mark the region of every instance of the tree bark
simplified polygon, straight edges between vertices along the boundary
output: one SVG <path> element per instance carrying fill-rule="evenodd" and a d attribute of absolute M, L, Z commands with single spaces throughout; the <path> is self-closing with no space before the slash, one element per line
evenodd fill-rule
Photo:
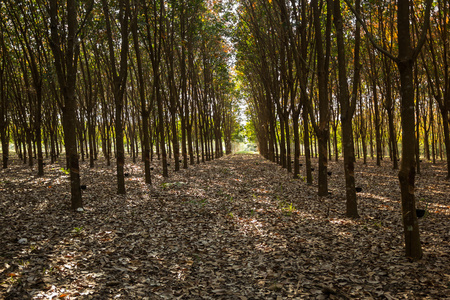
<path fill-rule="evenodd" d="M 140 6 L 136 3 L 135 9 L 135 13 L 133 22 L 132 27 L 133 40 L 134 44 L 134 48 L 136 55 L 136 60 L 138 76 L 138 82 L 139 94 L 141 105 L 142 128 L 143 134 L 143 148 L 144 168 L 145 184 L 151 184 L 150 161 L 149 131 L 149 117 L 150 113 L 146 102 L 144 81 L 142 63 L 141 59 L 140 48 L 138 39 L 137 22 L 137 14 Z"/>
<path fill-rule="evenodd" d="M 6 80 L 5 72 L 7 63 L 7 49 L 4 40 L 3 32 L 3 28 L 0 28 L 0 44 L 2 56 L 0 67 L 0 138 L 2 146 L 2 168 L 4 169 L 8 168 L 9 148 L 9 139 L 8 132 L 9 120 L 7 110 L 8 112 L 8 102 L 6 98 L 5 84 Z"/>
<path fill-rule="evenodd" d="M 77 68 L 77 64 L 79 53 L 79 45 L 76 40 L 78 27 L 77 18 L 77 2 L 73 0 L 67 0 L 67 37 L 60 36 L 58 17 L 59 4 L 57 0 L 50 0 L 50 23 L 51 35 L 50 44 L 55 60 L 54 62 L 60 88 L 64 102 L 61 107 L 63 114 L 63 127 L 67 161 L 69 166 L 70 176 L 71 198 L 71 208 L 75 210 L 83 207 L 80 185 L 80 173 L 77 146 L 76 128 L 74 125 L 76 122 L 77 102 L 75 96 L 75 92 Z"/>
<path fill-rule="evenodd" d="M 418 222 L 415 210 L 415 199 L 414 195 L 415 185 L 415 128 L 413 71 L 415 60 L 414 52 L 420 49 L 411 49 L 410 20 L 410 4 L 408 0 L 398 0 L 397 24 L 398 28 L 398 40 L 399 54 L 396 62 L 400 73 L 401 91 L 401 108 L 402 140 L 402 158 L 400 170 L 398 175 L 400 183 L 401 194 L 406 256 L 412 259 L 417 260 L 422 257 L 422 252 Z M 426 32 L 429 19 L 425 21 L 425 30 Z M 427 5 L 428 13 L 429 14 L 430 5 Z"/>
<path fill-rule="evenodd" d="M 355 157 L 354 153 L 352 121 L 356 105 L 356 98 L 359 80 L 359 49 L 360 39 L 359 26 L 357 26 L 355 36 L 355 56 L 354 61 L 355 65 L 353 94 L 351 101 L 349 95 L 346 68 L 347 70 L 346 60 L 343 24 L 339 0 L 335 0 L 334 5 L 334 21 L 336 29 L 336 34 L 338 54 L 339 86 L 339 99 L 341 110 L 342 142 L 346 188 L 346 213 L 347 217 L 355 218 L 359 217 L 357 207 L 357 203 L 355 187 L 354 166 Z M 359 12 L 359 7 L 360 1 L 356 0 L 356 11 Z"/>
<path fill-rule="evenodd" d="M 121 19 L 120 20 L 121 43 L 120 56 L 120 64 L 118 72 L 117 71 L 113 40 L 112 32 L 111 28 L 108 4 L 106 0 L 102 0 L 103 7 L 103 11 L 105 15 L 109 50 L 109 57 L 113 79 L 112 86 L 115 105 L 115 123 L 116 145 L 116 162 L 118 194 L 126 194 L 124 171 L 125 160 L 123 122 L 123 104 L 126 86 L 127 70 L 128 65 L 127 60 L 129 45 L 128 35 L 129 31 L 128 27 L 130 12 L 130 5 L 129 0 L 120 0 L 119 2 Z"/>
<path fill-rule="evenodd" d="M 321 14 L 317 0 L 311 0 L 311 6 L 313 7 L 314 23 L 315 37 L 317 57 L 318 95 L 319 99 L 319 113 L 320 119 L 319 123 L 315 128 L 316 134 L 318 141 L 319 170 L 318 171 L 318 196 L 328 196 L 327 154 L 327 145 L 329 133 L 329 113 L 328 90 L 328 80 L 330 49 L 331 16 L 332 2 L 331 0 L 327 0 L 327 16 L 325 38 L 325 42 L 326 48 L 324 49 L 323 44 L 322 29 L 320 23 Z M 311 118 L 313 117 L 310 110 Z"/>

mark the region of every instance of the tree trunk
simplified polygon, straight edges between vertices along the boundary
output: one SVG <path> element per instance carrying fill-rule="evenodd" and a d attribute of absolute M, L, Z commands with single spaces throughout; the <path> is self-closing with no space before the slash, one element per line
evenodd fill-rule
<path fill-rule="evenodd" d="M 355 218 L 359 217 L 357 207 L 357 203 L 355 187 L 354 166 L 355 157 L 354 153 L 352 121 L 356 105 L 356 99 L 359 81 L 359 46 L 360 42 L 359 23 L 356 30 L 355 47 L 355 65 L 353 95 L 351 101 L 349 95 L 346 68 L 347 70 L 346 59 L 342 16 L 340 9 L 340 0 L 335 0 L 334 5 L 334 21 L 336 29 L 336 34 L 338 53 L 339 87 L 339 99 L 341 110 L 342 142 L 346 188 L 346 213 L 347 217 Z M 356 9 L 359 13 L 359 1 L 356 1 Z"/>
<path fill-rule="evenodd" d="M 377 166 L 381 166 L 381 161 L 383 158 L 382 148 L 381 133 L 381 128 L 382 122 L 380 119 L 380 114 L 379 109 L 377 87 L 375 79 L 373 79 L 373 92 L 374 114 L 375 129 L 376 151 L 376 162 Z"/>
<path fill-rule="evenodd" d="M 300 150 L 300 146 L 299 125 L 299 114 L 295 113 L 293 117 L 293 121 L 294 141 L 294 167 L 293 178 L 295 179 L 299 178 L 299 173 L 300 169 L 299 164 Z"/>
<path fill-rule="evenodd" d="M 137 13 L 135 12 L 132 28 L 134 47 L 136 58 L 138 77 L 137 75 L 138 81 L 139 94 L 141 105 L 141 113 L 142 123 L 143 139 L 142 143 L 143 148 L 144 168 L 145 184 L 151 184 L 150 161 L 149 129 L 149 117 L 150 113 L 147 106 L 145 95 L 145 90 L 143 73 L 142 66 L 139 43 L 138 39 L 137 24 Z M 139 9 L 139 7 L 136 3 L 135 11 Z"/>
<path fill-rule="evenodd" d="M 395 132 L 394 118 L 393 114 L 394 110 L 394 106 L 392 97 L 391 80 L 391 74 L 390 63 L 387 57 L 384 60 L 385 71 L 385 75 L 386 81 L 385 80 L 386 91 L 385 108 L 388 116 L 389 138 L 392 151 L 393 169 L 398 169 L 398 160 L 397 155 L 398 149 L 397 144 L 397 140 Z"/>
<path fill-rule="evenodd" d="M 406 256 L 415 259 L 420 259 L 422 256 L 418 222 L 415 212 L 415 199 L 414 195 L 415 181 L 415 153 L 414 100 L 414 92 L 412 76 L 412 66 L 413 62 L 409 59 L 398 61 L 398 65 L 400 72 L 402 104 L 401 102 L 402 114 L 402 158 L 400 170 L 398 175 L 400 183 L 405 241 L 405 246 Z M 399 0 L 399 14 L 402 10 L 400 4 L 403 0 Z"/>
<path fill-rule="evenodd" d="M 3 33 L 0 33 L 1 50 L 2 56 L 0 70 L 0 138 L 2 146 L 2 168 L 5 169 L 8 167 L 9 149 L 9 143 L 8 128 L 9 122 L 7 110 L 8 110 L 8 102 L 6 98 L 5 83 L 6 79 L 4 75 L 5 73 L 7 58 L 6 47 L 3 38 Z"/>
<path fill-rule="evenodd" d="M 290 136 L 289 119 L 290 118 L 286 117 L 285 127 L 286 137 L 285 136 L 286 142 L 286 154 L 287 168 L 288 172 L 292 172 L 291 153 L 291 140 Z M 288 115 L 288 113 L 285 114 Z"/>
<path fill-rule="evenodd" d="M 399 54 L 396 62 L 400 73 L 401 91 L 401 113 L 402 135 L 402 158 L 400 170 L 398 175 L 400 183 L 401 194 L 406 256 L 412 259 L 417 260 L 422 257 L 422 253 L 418 221 L 415 211 L 415 199 L 414 195 L 415 183 L 415 129 L 413 71 L 415 59 L 411 47 L 410 22 L 410 5 L 409 0 L 398 0 L 398 13 L 397 17 Z M 425 24 L 429 23 L 426 19 Z M 428 4 L 428 10 L 430 9 Z M 425 25 L 425 31 L 427 26 Z"/>
<path fill-rule="evenodd" d="M 79 52 L 79 45 L 75 42 L 78 29 L 77 18 L 77 2 L 73 0 L 67 0 L 67 44 L 63 45 L 62 41 L 65 37 L 60 36 L 58 20 L 58 2 L 55 0 L 50 0 L 50 17 L 51 41 L 50 45 L 55 59 L 55 66 L 57 75 L 64 101 L 62 109 L 63 113 L 63 126 L 67 160 L 70 172 L 71 202 L 71 208 L 75 210 L 82 207 L 83 204 L 81 195 L 80 182 L 80 173 L 77 146 L 76 123 L 77 104 L 75 96 L 75 92 L 77 68 L 77 64 Z"/>
<path fill-rule="evenodd" d="M 328 84 L 329 60 L 330 55 L 331 13 L 332 1 L 327 0 L 327 21 L 325 37 L 325 41 L 326 49 L 323 48 L 322 30 L 320 23 L 321 13 L 319 9 L 317 0 L 311 0 L 311 6 L 313 7 L 314 17 L 314 26 L 316 43 L 317 63 L 319 110 L 320 119 L 319 123 L 315 129 L 318 142 L 318 153 L 319 157 L 318 161 L 319 165 L 318 176 L 318 196 L 328 196 L 327 153 L 327 145 L 329 133 L 329 119 Z"/>
<path fill-rule="evenodd" d="M 420 103 L 420 99 L 419 82 L 418 75 L 417 64 L 415 64 L 414 69 L 414 87 L 416 95 L 415 100 L 415 124 L 416 128 L 415 135 L 416 133 L 415 139 L 416 143 L 415 146 L 415 150 L 416 170 L 417 174 L 421 174 L 420 165 L 420 109 L 419 111 Z"/>
<path fill-rule="evenodd" d="M 102 0 L 103 7 L 103 11 L 105 15 L 109 50 L 109 61 L 111 65 L 113 80 L 112 84 L 115 106 L 115 128 L 116 146 L 115 144 L 117 158 L 116 159 L 117 181 L 118 188 L 117 193 L 122 195 L 126 194 L 124 172 L 125 159 L 123 123 L 123 111 L 125 90 L 126 86 L 127 70 L 127 58 L 129 46 L 128 33 L 129 33 L 128 24 L 130 12 L 130 7 L 129 0 L 120 0 L 119 2 L 121 19 L 120 20 L 121 43 L 120 56 L 120 68 L 117 73 L 112 32 L 110 23 L 109 8 L 106 0 Z"/>
<path fill-rule="evenodd" d="M 303 139 L 305 154 L 305 168 L 307 183 L 308 185 L 312 185 L 313 181 L 313 179 L 311 169 L 311 159 L 310 134 L 308 126 L 309 122 L 308 113 L 306 109 L 306 107 L 305 106 L 302 113 L 303 121 L 303 130 L 304 134 Z"/>

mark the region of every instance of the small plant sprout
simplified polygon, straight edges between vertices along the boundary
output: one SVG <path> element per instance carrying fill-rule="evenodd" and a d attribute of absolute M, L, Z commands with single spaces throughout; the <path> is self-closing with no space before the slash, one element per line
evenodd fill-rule
<path fill-rule="evenodd" d="M 287 210 L 291 213 L 296 210 L 296 209 L 292 202 L 287 206 Z"/>
<path fill-rule="evenodd" d="M 283 200 L 279 204 L 279 208 L 283 211 L 287 213 L 289 215 L 293 213 L 293 212 L 297 210 L 295 206 L 294 206 L 292 202 L 288 204 L 288 203 Z"/>
<path fill-rule="evenodd" d="M 379 221 L 374 221 L 373 223 L 374 227 L 379 228 L 383 227 L 382 226 L 381 221 L 377 222 Z"/>
<path fill-rule="evenodd" d="M 52 266 L 50 266 L 48 270 L 46 267 L 43 267 L 43 269 L 42 274 L 44 275 L 48 273 L 48 274 L 52 274 L 54 270 L 54 267 Z"/>
<path fill-rule="evenodd" d="M 30 262 L 29 261 L 21 260 L 20 260 L 18 264 L 21 268 L 24 268 L 29 265 Z"/>
<path fill-rule="evenodd" d="M 18 280 L 15 278 L 19 276 L 15 273 L 11 273 L 9 274 L 10 278 L 10 282 L 13 283 L 14 283 Z"/>
<path fill-rule="evenodd" d="M 60 169 L 64 174 L 69 175 L 70 174 L 70 170 L 68 169 L 62 168 Z"/>
<path fill-rule="evenodd" d="M 79 234 L 84 230 L 83 226 L 79 226 L 81 227 L 74 227 L 73 232 L 77 234 Z"/>

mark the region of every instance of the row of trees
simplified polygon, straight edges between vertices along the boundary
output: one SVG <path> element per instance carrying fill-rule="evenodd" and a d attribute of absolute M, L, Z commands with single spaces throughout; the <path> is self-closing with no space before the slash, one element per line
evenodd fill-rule
<path fill-rule="evenodd" d="M 327 162 L 331 157 L 331 144 L 337 160 L 340 139 L 344 163 L 346 186 L 346 212 L 348 217 L 358 217 L 354 172 L 355 150 L 361 147 L 365 164 L 369 147 L 375 150 L 378 166 L 383 158 L 383 136 L 387 136 L 390 155 L 394 169 L 398 169 L 399 140 L 401 152 L 399 179 L 401 189 L 406 255 L 418 260 L 422 255 L 417 218 L 415 212 L 414 188 L 416 171 L 420 171 L 420 150 L 421 146 L 427 159 L 435 158 L 437 140 L 444 139 L 446 158 L 450 157 L 449 119 L 450 88 L 448 39 L 450 3 L 440 0 L 413 1 L 407 0 L 390 1 L 338 0 L 242 0 L 239 9 L 240 20 L 236 30 L 237 65 L 248 97 L 249 112 L 261 154 L 293 172 L 294 177 L 299 177 L 299 157 L 301 152 L 305 154 L 307 183 L 312 183 L 311 164 L 311 141 L 313 136 L 318 145 L 318 195 L 328 196 Z M 450 160 L 446 160 L 450 171 Z"/>
<path fill-rule="evenodd" d="M 98 155 L 102 152 L 109 165 L 111 157 L 116 157 L 118 194 L 125 194 L 124 166 L 126 147 L 134 161 L 140 152 L 145 165 L 145 182 L 151 185 L 150 162 L 155 155 L 161 159 L 163 176 L 168 177 L 168 157 L 173 157 L 175 170 L 231 152 L 232 135 L 237 128 L 237 94 L 229 72 L 230 46 L 225 37 L 227 33 L 226 14 L 223 6 L 202 0 L 156 0 L 152 1 L 122 0 L 113 1 L 39 0 L 16 1 L 6 0 L 0 3 L 0 129 L 4 168 L 8 167 L 9 143 L 13 142 L 19 156 L 32 167 L 37 157 L 38 175 L 44 175 L 44 155 L 48 155 L 52 164 L 61 152 L 60 142 L 64 143 L 71 184 L 72 209 L 82 208 L 79 159 L 89 158 L 90 167 L 94 167 Z"/>

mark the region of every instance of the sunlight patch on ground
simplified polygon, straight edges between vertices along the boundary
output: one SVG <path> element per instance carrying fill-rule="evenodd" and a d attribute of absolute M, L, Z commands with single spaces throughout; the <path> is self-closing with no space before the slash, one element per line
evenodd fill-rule
<path fill-rule="evenodd" d="M 435 204 L 428 204 L 428 209 L 433 212 L 436 213 L 447 215 L 450 215 L 450 206 L 448 205 L 444 205 L 437 203 L 433 203 Z"/>
<path fill-rule="evenodd" d="M 395 201 L 389 198 L 375 194 L 369 194 L 371 198 L 372 198 L 381 202 L 386 203 L 391 203 L 395 202 L 395 203 L 398 201 Z"/>
<path fill-rule="evenodd" d="M 332 224 L 343 225 L 354 225 L 356 222 L 354 220 L 350 219 L 342 219 L 333 218 L 328 221 Z"/>
<path fill-rule="evenodd" d="M 264 224 L 253 218 L 245 218 L 235 217 L 236 222 L 239 227 L 239 232 L 246 234 L 248 233 L 261 236 L 267 236 L 267 232 L 264 229 Z"/>

